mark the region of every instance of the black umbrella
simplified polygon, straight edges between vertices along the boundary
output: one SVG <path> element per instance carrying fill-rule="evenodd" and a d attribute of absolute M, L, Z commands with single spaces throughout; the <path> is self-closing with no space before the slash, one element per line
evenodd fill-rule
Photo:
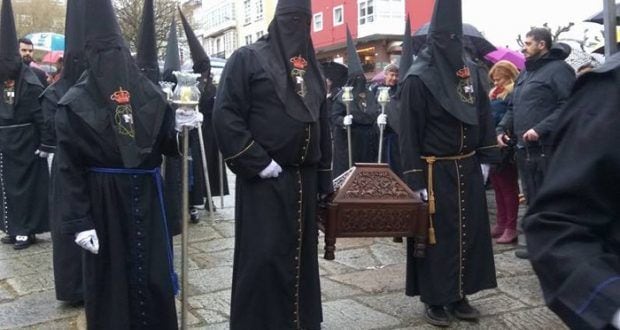
<path fill-rule="evenodd" d="M 489 53 L 496 50 L 496 47 L 487 40 L 477 28 L 470 24 L 464 23 L 463 26 L 463 32 L 464 38 L 463 43 L 465 47 L 473 48 L 472 50 L 476 52 L 476 57 L 480 58 Z M 414 54 L 417 54 L 423 47 L 426 43 L 427 39 L 428 30 L 430 23 L 427 23 L 419 28 L 414 34 L 412 38 L 414 42 L 412 46 Z"/>
<path fill-rule="evenodd" d="M 332 88 L 339 88 L 345 85 L 348 77 L 348 68 L 343 64 L 338 63 L 333 61 L 331 62 L 327 62 L 321 63 L 321 70 L 325 78 L 329 78 L 332 82 Z"/>
<path fill-rule="evenodd" d="M 595 23 L 604 24 L 604 11 L 602 11 L 598 13 L 587 19 L 586 18 L 586 22 L 593 22 Z M 616 25 L 620 25 L 620 3 L 616 3 Z"/>

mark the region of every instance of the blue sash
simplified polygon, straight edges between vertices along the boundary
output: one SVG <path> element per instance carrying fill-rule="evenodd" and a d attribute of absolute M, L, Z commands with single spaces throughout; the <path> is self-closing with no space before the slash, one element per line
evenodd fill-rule
<path fill-rule="evenodd" d="M 167 220 L 164 203 L 163 192 L 163 182 L 159 168 L 155 168 L 150 170 L 146 169 L 107 168 L 95 167 L 90 167 L 89 171 L 97 173 L 110 174 L 142 175 L 151 175 L 155 182 L 162 216 L 164 232 L 166 238 L 170 238 L 168 231 Z M 178 275 L 174 272 L 173 259 L 173 250 L 169 239 L 166 239 L 168 263 L 169 272 L 172 283 L 174 295 L 178 294 L 179 290 Z"/>

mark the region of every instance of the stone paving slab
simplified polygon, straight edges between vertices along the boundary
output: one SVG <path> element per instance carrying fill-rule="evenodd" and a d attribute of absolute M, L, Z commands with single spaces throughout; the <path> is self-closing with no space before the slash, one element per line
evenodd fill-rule
<path fill-rule="evenodd" d="M 375 244 L 370 247 L 370 249 L 374 256 L 376 260 L 378 260 L 381 265 L 385 265 L 400 264 L 406 262 L 406 243 L 382 243 L 378 244 Z"/>
<path fill-rule="evenodd" d="M 34 273 L 35 271 L 24 263 L 16 258 L 11 259 L 0 260 L 2 267 L 0 267 L 0 280 L 2 280 Z"/>
<path fill-rule="evenodd" d="M 481 315 L 486 316 L 494 315 L 516 310 L 521 309 L 528 307 L 520 301 L 511 297 L 502 294 L 502 295 L 491 296 L 476 300 L 472 300 L 471 304 L 481 312 Z"/>
<path fill-rule="evenodd" d="M 189 296 L 200 294 L 205 294 L 210 292 L 214 292 L 226 289 L 230 289 L 232 285 L 231 281 L 232 277 L 232 267 L 219 267 L 215 268 L 194 270 L 189 272 L 189 281 L 193 289 Z"/>
<path fill-rule="evenodd" d="M 354 272 L 358 271 L 357 269 L 347 266 L 337 262 L 324 259 L 322 254 L 323 253 L 319 252 L 319 261 L 320 275 L 323 276 L 342 274 Z"/>
<path fill-rule="evenodd" d="M 12 288 L 9 288 L 9 284 L 3 281 L 0 281 L 0 303 L 4 302 L 5 301 L 14 299 L 17 295 Z"/>
<path fill-rule="evenodd" d="M 234 222 L 229 220 L 215 220 L 214 222 L 213 220 L 212 228 L 218 232 L 222 237 L 234 237 Z"/>
<path fill-rule="evenodd" d="M 195 253 L 210 253 L 223 250 L 230 249 L 234 249 L 234 238 L 230 237 L 226 237 L 228 238 L 215 239 L 207 242 L 203 242 L 195 243 L 192 246 L 198 251 Z"/>
<path fill-rule="evenodd" d="M 358 249 L 353 249 L 341 251 L 336 254 L 336 258 L 333 262 L 344 265 L 357 270 L 363 270 L 381 266 L 381 263 L 374 258 L 372 254 L 368 248 L 356 248 Z"/>
<path fill-rule="evenodd" d="M 544 301 L 542 296 L 542 292 L 538 283 L 536 276 L 532 275 L 527 275 L 523 276 L 519 276 L 502 278 L 498 279 L 498 288 L 509 295 L 516 298 L 525 303 L 531 306 L 545 306 Z"/>
<path fill-rule="evenodd" d="M 399 329 L 437 329 L 426 324 L 422 317 L 424 309 L 418 297 L 408 297 L 404 295 L 405 280 L 406 244 L 393 242 L 391 238 L 338 238 L 335 261 L 323 260 L 323 233 L 319 234 L 319 263 L 321 278 L 324 321 L 322 328 L 327 330 L 366 329 L 392 330 Z M 0 329 L 86 329 L 83 309 L 69 309 L 55 301 L 51 263 L 51 242 L 49 234 L 39 235 L 40 242 L 26 250 L 16 251 L 10 246 L 0 246 Z M 189 302 L 188 329 L 229 330 L 230 295 L 234 241 L 234 198 L 230 196 L 225 199 L 226 208 L 219 209 L 219 198 L 214 198 L 218 211 L 211 217 L 204 212 L 200 223 L 190 225 L 188 292 Z M 537 280 L 528 261 L 514 258 L 514 245 L 494 245 L 494 249 L 499 288 L 480 292 L 469 297 L 472 304 L 481 310 L 482 317 L 478 323 L 455 322 L 450 329 L 565 329 L 560 320 L 544 306 Z M 180 236 L 174 240 L 176 270 L 180 275 Z M 494 217 L 495 211 L 492 207 L 489 214 Z M 180 313 L 180 303 L 177 299 L 177 308 Z M 233 181 L 229 180 L 230 187 L 234 187 Z"/>
<path fill-rule="evenodd" d="M 213 268 L 219 266 L 232 266 L 233 264 L 234 250 L 230 249 L 226 250 L 218 251 L 207 253 L 197 253 L 189 256 L 194 261 L 198 268 Z"/>
<path fill-rule="evenodd" d="M 386 328 L 400 324 L 400 320 L 387 314 L 379 312 L 350 299 L 344 299 L 323 303 L 323 313 L 324 321 L 322 325 L 324 329 L 361 330 Z"/>
<path fill-rule="evenodd" d="M 320 285 L 321 285 L 322 301 L 340 299 L 355 296 L 362 295 L 364 292 L 361 290 L 350 285 L 343 284 L 332 280 L 325 277 L 321 279 Z"/>
<path fill-rule="evenodd" d="M 43 324 L 38 324 L 30 326 L 17 328 L 15 329 L 24 330 L 70 330 L 79 329 L 78 324 L 76 317 L 72 317 L 64 319 L 51 321 L 52 322 L 47 322 Z"/>
<path fill-rule="evenodd" d="M 354 299 L 365 305 L 382 312 L 398 318 L 403 322 L 407 324 L 422 323 L 421 316 L 424 310 L 423 304 L 418 297 L 410 297 L 405 295 L 404 292 L 395 292 L 386 294 L 364 295 L 356 297 Z"/>
<path fill-rule="evenodd" d="M 20 327 L 35 325 L 67 318 L 72 316 L 76 316 L 80 313 L 81 309 L 77 308 L 69 308 L 56 301 L 54 296 L 49 292 L 37 293 L 28 295 L 7 303 L 3 303 L 0 308 L 2 312 L 0 314 L 0 329 L 12 329 Z"/>
<path fill-rule="evenodd" d="M 212 325 L 227 322 L 229 317 L 231 291 L 227 290 L 221 291 L 198 296 L 190 297 L 188 302 L 192 310 L 192 312 L 202 318 L 207 324 Z"/>
<path fill-rule="evenodd" d="M 45 273 L 41 272 L 35 274 L 27 275 L 11 278 L 6 281 L 19 296 L 25 295 L 38 292 L 48 291 L 54 289 L 54 283 L 53 276 L 50 276 L 49 272 Z"/>
<path fill-rule="evenodd" d="M 405 284 L 405 264 L 400 264 L 398 265 L 386 266 L 382 268 L 368 270 L 340 275 L 329 276 L 328 278 L 338 282 L 360 288 L 367 293 L 381 293 L 395 291 L 399 291 L 404 292 Z"/>

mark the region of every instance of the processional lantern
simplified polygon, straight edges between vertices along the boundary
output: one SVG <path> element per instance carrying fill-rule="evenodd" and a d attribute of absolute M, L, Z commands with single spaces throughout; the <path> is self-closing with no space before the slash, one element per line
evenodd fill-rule
<path fill-rule="evenodd" d="M 182 270 L 181 287 L 181 318 L 182 328 L 186 328 L 187 318 L 188 294 L 187 292 L 188 280 L 188 248 L 189 196 L 189 184 L 188 180 L 189 174 L 189 166 L 188 162 L 189 154 L 189 129 L 186 125 L 182 130 L 182 155 L 183 157 L 182 164 L 182 224 L 181 263 Z M 198 75 L 194 74 L 175 71 L 174 73 L 177 79 L 178 83 L 172 95 L 172 102 L 178 106 L 177 111 L 196 111 L 200 98 L 200 92 L 196 85 L 196 79 Z"/>

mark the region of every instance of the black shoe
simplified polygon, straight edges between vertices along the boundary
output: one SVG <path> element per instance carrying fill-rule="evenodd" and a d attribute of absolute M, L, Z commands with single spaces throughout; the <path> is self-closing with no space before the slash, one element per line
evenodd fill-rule
<path fill-rule="evenodd" d="M 200 219 L 200 216 L 198 210 L 194 208 L 193 208 L 189 210 L 190 218 L 190 222 L 195 224 L 199 223 Z"/>
<path fill-rule="evenodd" d="M 25 249 L 36 242 L 36 237 L 33 235 L 29 235 L 25 240 L 21 240 L 17 239 L 17 236 L 16 236 L 14 245 L 13 246 L 14 249 L 17 250 Z"/>
<path fill-rule="evenodd" d="M 14 244 L 15 242 L 15 236 L 12 236 L 8 235 L 1 238 L 0 237 L 0 242 L 3 244 Z"/>
<path fill-rule="evenodd" d="M 457 318 L 463 320 L 473 321 L 477 321 L 480 317 L 480 312 L 475 308 L 470 305 L 466 297 L 454 303 L 450 304 L 449 308 L 451 313 Z"/>
<path fill-rule="evenodd" d="M 439 305 L 426 305 L 426 308 L 424 316 L 425 321 L 430 324 L 435 326 L 442 327 L 450 327 L 452 319 L 443 306 Z"/>
<path fill-rule="evenodd" d="M 515 250 L 515 255 L 517 258 L 524 259 L 529 259 L 529 254 L 526 248 L 524 247 L 520 247 Z"/>

